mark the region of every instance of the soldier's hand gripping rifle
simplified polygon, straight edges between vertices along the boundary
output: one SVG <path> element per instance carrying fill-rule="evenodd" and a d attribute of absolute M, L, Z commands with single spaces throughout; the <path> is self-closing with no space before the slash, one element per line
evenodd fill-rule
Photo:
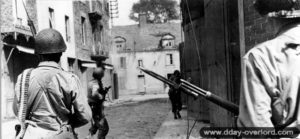
<path fill-rule="evenodd" d="M 172 81 L 171 81 L 160 75 L 156 73 L 146 69 L 142 67 L 139 67 L 140 69 L 141 70 L 147 74 L 165 83 L 176 89 L 180 89 L 181 90 L 185 93 L 194 97 L 195 98 L 197 98 L 201 96 L 214 103 L 222 107 L 236 115 L 238 115 L 239 111 L 239 109 L 238 105 L 235 104 L 220 97 L 211 93 L 211 92 L 204 90 L 186 81 L 181 79 L 181 83 L 182 84 L 178 85 Z"/>
<path fill-rule="evenodd" d="M 99 87 L 98 92 L 98 93 L 103 96 L 103 99 L 101 100 L 105 101 L 106 96 L 111 87 L 112 86 L 107 86 L 109 87 L 104 87 L 104 89 L 100 89 Z M 99 86 L 100 86 L 100 85 L 99 84 Z"/>

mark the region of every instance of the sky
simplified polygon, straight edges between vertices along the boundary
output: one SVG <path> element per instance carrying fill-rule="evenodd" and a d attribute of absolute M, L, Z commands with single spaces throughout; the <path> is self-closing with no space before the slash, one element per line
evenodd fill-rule
<path fill-rule="evenodd" d="M 118 0 L 119 16 L 119 18 L 114 18 L 113 23 L 114 21 L 114 26 L 125 25 L 136 24 L 136 22 L 132 20 L 129 19 L 129 15 L 131 10 L 132 5 L 140 0 Z M 175 0 L 179 3 L 180 0 Z"/>

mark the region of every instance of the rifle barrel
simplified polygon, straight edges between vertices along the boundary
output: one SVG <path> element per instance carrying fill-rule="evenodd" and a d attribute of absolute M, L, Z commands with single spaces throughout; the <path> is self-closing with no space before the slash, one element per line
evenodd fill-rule
<path fill-rule="evenodd" d="M 183 92 L 196 98 L 197 98 L 201 95 L 202 96 L 208 100 L 218 105 L 235 114 L 236 116 L 239 112 L 239 108 L 238 105 L 235 104 L 220 97 L 211 93 L 211 92 L 205 90 L 182 79 L 181 78 L 181 83 L 182 84 L 178 85 L 172 81 L 171 81 L 160 75 L 156 73 L 146 69 L 142 67 L 139 67 L 142 71 L 155 78 L 177 89 L 181 89 Z"/>
<path fill-rule="evenodd" d="M 199 96 L 198 92 L 197 94 L 196 91 L 183 85 L 181 85 L 180 88 L 182 91 L 188 95 L 192 95 L 194 98 L 198 98 Z"/>
<path fill-rule="evenodd" d="M 190 83 L 185 80 L 181 79 L 181 82 L 186 85 L 199 91 L 203 93 L 207 94 L 208 91 L 205 90 L 201 88 L 197 87 L 197 86 Z"/>
<path fill-rule="evenodd" d="M 165 83 L 166 83 L 171 86 L 175 87 L 176 85 L 176 84 L 167 79 L 164 78 L 166 77 L 163 77 L 155 73 L 141 67 L 140 68 L 141 70 L 146 73 L 159 80 Z"/>
<path fill-rule="evenodd" d="M 188 86 L 189 90 L 191 88 L 196 90 L 195 92 L 199 93 L 202 96 L 214 103 L 222 107 L 235 114 L 238 114 L 239 113 L 239 109 L 238 105 L 235 104 L 220 97 L 211 93 L 211 92 L 205 90 L 182 79 L 181 80 L 181 81 L 184 86 Z"/>

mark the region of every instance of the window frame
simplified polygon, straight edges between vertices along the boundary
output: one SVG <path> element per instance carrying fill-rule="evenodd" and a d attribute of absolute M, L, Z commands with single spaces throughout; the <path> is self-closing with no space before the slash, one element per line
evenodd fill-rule
<path fill-rule="evenodd" d="M 67 42 L 71 42 L 71 33 L 70 28 L 71 30 L 70 25 L 70 20 L 69 16 L 65 15 L 65 31 L 66 35 L 65 33 L 66 40 Z"/>
<path fill-rule="evenodd" d="M 167 54 L 166 55 L 166 66 L 169 66 L 174 65 L 174 59 L 173 54 L 169 53 Z"/>
<path fill-rule="evenodd" d="M 75 63 L 75 59 L 71 58 L 69 58 L 67 59 L 68 65 L 68 71 L 72 73 L 75 73 L 75 68 L 74 67 Z"/>
<path fill-rule="evenodd" d="M 120 68 L 122 69 L 126 69 L 127 68 L 126 57 L 120 57 Z"/>
<path fill-rule="evenodd" d="M 48 9 L 49 15 L 49 28 L 55 29 L 55 12 L 53 8 L 49 7 Z"/>
<path fill-rule="evenodd" d="M 143 63 L 143 59 L 139 59 L 138 62 L 138 67 L 143 67 L 144 66 Z"/>
<path fill-rule="evenodd" d="M 86 34 L 87 36 L 86 31 L 86 18 L 83 16 L 81 16 L 81 40 L 82 44 L 86 44 L 86 39 L 87 37 Z"/>

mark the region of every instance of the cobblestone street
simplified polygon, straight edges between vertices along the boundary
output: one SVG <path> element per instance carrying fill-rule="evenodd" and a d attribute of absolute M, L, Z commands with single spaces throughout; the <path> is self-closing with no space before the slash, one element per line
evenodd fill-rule
<path fill-rule="evenodd" d="M 162 99 L 148 100 L 145 101 L 116 106 L 109 107 L 105 109 L 106 117 L 110 126 L 110 130 L 108 134 L 107 139 L 148 139 L 152 138 L 156 134 L 158 130 L 170 111 L 170 105 L 167 98 Z M 80 139 L 84 138 L 88 133 L 88 129 L 90 128 L 90 124 L 81 128 L 77 131 Z"/>

